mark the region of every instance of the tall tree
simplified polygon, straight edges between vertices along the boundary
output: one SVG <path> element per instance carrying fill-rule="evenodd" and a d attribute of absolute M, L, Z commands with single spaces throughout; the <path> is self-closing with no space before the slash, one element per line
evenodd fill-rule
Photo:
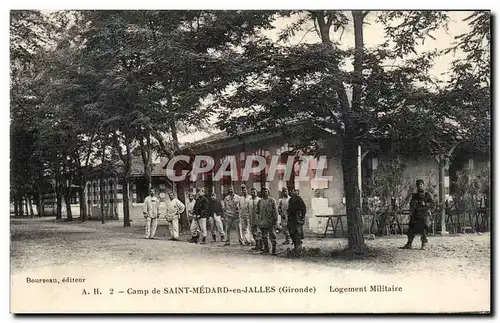
<path fill-rule="evenodd" d="M 294 138 L 297 148 L 310 148 L 311 141 L 315 150 L 323 146 L 319 143 L 321 138 L 340 138 L 342 153 L 342 166 L 348 223 L 348 251 L 355 253 L 365 253 L 366 247 L 363 236 L 357 162 L 359 146 L 377 136 L 385 136 L 392 125 L 380 121 L 386 115 L 400 111 L 411 111 L 411 106 L 407 104 L 408 97 L 415 98 L 424 93 L 420 88 L 433 82 L 427 72 L 432 65 L 433 53 L 417 53 L 417 46 L 448 20 L 446 14 L 440 12 L 406 11 L 382 12 L 352 11 L 348 12 L 315 10 L 280 12 L 275 18 L 287 18 L 293 21 L 280 35 L 280 42 L 275 42 L 257 33 L 253 39 L 242 46 L 242 54 L 234 62 L 237 82 L 233 91 L 219 98 L 217 104 L 224 107 L 221 118 L 220 127 L 234 133 L 247 126 L 257 129 L 279 129 L 289 138 Z M 363 33 L 368 14 L 385 27 L 385 41 L 373 48 L 366 47 Z M 298 32 L 306 30 L 315 30 L 320 42 L 291 44 L 287 41 Z M 353 47 L 345 48 L 340 41 L 346 29 L 351 30 Z M 399 63 L 388 66 L 390 61 Z"/>

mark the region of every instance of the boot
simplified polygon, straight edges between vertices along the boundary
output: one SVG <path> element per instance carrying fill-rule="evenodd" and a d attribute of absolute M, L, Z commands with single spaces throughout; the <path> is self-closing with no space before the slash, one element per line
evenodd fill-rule
<path fill-rule="evenodd" d="M 411 242 L 406 243 L 403 247 L 399 247 L 399 249 L 412 249 L 412 245 Z"/>
<path fill-rule="evenodd" d="M 422 241 L 421 246 L 421 250 L 425 250 L 426 248 L 427 242 L 426 241 Z"/>
<path fill-rule="evenodd" d="M 276 255 L 276 244 L 272 244 L 272 255 Z"/>
<path fill-rule="evenodd" d="M 261 253 L 262 254 L 269 254 L 269 242 L 267 240 L 263 240 L 263 249 Z"/>
<path fill-rule="evenodd" d="M 260 240 L 256 240 L 255 245 L 255 247 L 253 248 L 251 248 L 251 250 L 256 251 L 260 251 L 261 249 L 261 242 Z"/>
<path fill-rule="evenodd" d="M 212 235 L 213 241 L 214 242 L 216 242 L 216 235 L 214 234 Z"/>
<path fill-rule="evenodd" d="M 201 243 L 199 244 L 206 244 L 206 237 L 203 237 Z"/>

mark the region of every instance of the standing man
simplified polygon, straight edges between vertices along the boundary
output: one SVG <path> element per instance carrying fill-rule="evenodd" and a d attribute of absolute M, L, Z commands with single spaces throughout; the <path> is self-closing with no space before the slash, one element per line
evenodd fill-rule
<path fill-rule="evenodd" d="M 269 254 L 269 240 L 271 241 L 272 249 L 272 254 L 275 255 L 276 253 L 276 237 L 275 228 L 277 223 L 278 215 L 277 204 L 275 199 L 269 196 L 269 189 L 265 187 L 262 191 L 262 197 L 258 203 L 257 207 L 258 211 L 258 221 L 262 236 L 263 249 L 262 254 Z"/>
<path fill-rule="evenodd" d="M 155 189 L 150 189 L 150 195 L 145 198 L 143 205 L 143 214 L 146 220 L 145 235 L 145 239 L 153 239 L 156 233 L 158 221 L 160 210 L 159 211 L 160 202 L 158 198 L 155 193 Z"/>
<path fill-rule="evenodd" d="M 255 241 L 255 247 L 251 249 L 257 251 L 262 250 L 262 241 L 259 226 L 258 228 L 257 215 L 258 211 L 257 206 L 260 199 L 257 195 L 256 189 L 252 187 L 250 191 L 249 214 L 249 219 L 251 230 L 252 239 Z"/>
<path fill-rule="evenodd" d="M 231 185 L 228 189 L 228 195 L 224 199 L 222 204 L 224 213 L 224 217 L 226 230 L 226 240 L 225 245 L 230 245 L 230 232 L 232 227 L 236 228 L 240 245 L 243 245 L 243 242 L 241 238 L 241 232 L 239 223 L 240 205 L 240 197 L 234 193 L 234 189 Z"/>
<path fill-rule="evenodd" d="M 282 195 L 280 199 L 279 198 L 278 208 L 278 212 L 280 216 L 282 229 L 285 236 L 285 240 L 283 244 L 285 245 L 290 243 L 290 236 L 289 231 L 287 227 L 288 215 L 288 211 L 290 196 L 289 196 L 287 187 L 283 187 L 282 190 Z"/>
<path fill-rule="evenodd" d="M 200 236 L 192 235 L 198 230 L 201 234 L 202 239 L 201 244 L 205 244 L 207 235 L 207 219 L 209 211 L 208 209 L 209 205 L 208 204 L 208 199 L 204 196 L 204 187 L 197 188 L 197 193 L 196 200 L 194 208 L 194 217 L 191 223 L 191 228 L 192 238 L 191 242 L 196 243 L 198 242 L 198 237 Z"/>
<path fill-rule="evenodd" d="M 241 188 L 242 194 L 240 197 L 240 213 L 239 217 L 240 223 L 240 240 L 246 245 L 251 245 L 253 241 L 250 231 L 250 223 L 249 216 L 250 216 L 249 209 L 249 205 L 251 197 L 248 192 L 246 185 L 242 183 Z"/>
<path fill-rule="evenodd" d="M 179 241 L 179 221 L 180 215 L 185 209 L 185 205 L 176 198 L 175 199 L 174 194 L 171 190 L 168 194 L 168 197 L 165 203 L 165 215 L 170 231 L 171 238 L 168 240 L 175 241 Z"/>
<path fill-rule="evenodd" d="M 412 193 L 412 197 L 410 203 L 410 218 L 408 232 L 408 242 L 402 247 L 399 249 L 411 249 L 413 240 L 416 234 L 421 234 L 421 250 L 425 250 L 426 245 L 428 241 L 427 239 L 427 235 L 430 225 L 430 214 L 434 204 L 434 202 L 431 194 L 424 190 L 424 181 L 420 179 L 416 180 L 417 193 Z"/>
<path fill-rule="evenodd" d="M 212 233 L 213 242 L 216 242 L 216 237 L 217 231 L 220 235 L 221 241 L 225 241 L 225 235 L 222 220 L 223 213 L 222 206 L 221 202 L 217 200 L 215 191 L 213 192 L 209 201 L 208 200 L 209 217 L 208 217 Z"/>
<path fill-rule="evenodd" d="M 302 198 L 298 194 L 298 190 L 291 190 L 293 196 L 289 199 L 288 218 L 288 228 L 294 247 L 293 252 L 295 255 L 299 255 L 302 247 L 303 231 L 303 226 L 305 222 L 306 206 Z"/>
<path fill-rule="evenodd" d="M 197 227 L 193 228 L 191 226 L 192 222 L 193 224 L 194 215 L 195 197 L 194 193 L 189 193 L 188 196 L 188 200 L 186 204 L 187 218 L 190 225 L 190 231 L 192 236 L 190 241 L 191 243 L 194 238 L 192 237 L 199 237 L 199 230 Z"/>

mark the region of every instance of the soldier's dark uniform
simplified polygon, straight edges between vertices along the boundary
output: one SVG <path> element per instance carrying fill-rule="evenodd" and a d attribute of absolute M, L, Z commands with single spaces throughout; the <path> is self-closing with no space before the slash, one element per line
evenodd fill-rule
<path fill-rule="evenodd" d="M 302 198 L 298 194 L 293 194 L 289 201 L 288 215 L 288 228 L 291 239 L 294 246 L 294 250 L 300 249 L 302 245 L 303 233 L 303 225 L 305 221 L 306 206 Z"/>
<path fill-rule="evenodd" d="M 410 249 L 415 235 L 420 234 L 422 244 L 420 249 L 425 249 L 427 242 L 427 236 L 430 226 L 430 212 L 434 204 L 432 196 L 430 193 L 423 190 L 423 180 L 417 180 L 417 185 L 419 188 L 417 192 L 412 194 L 412 197 L 410 203 L 410 217 L 408 233 L 408 241 L 406 245 L 400 248 L 405 249 Z"/>

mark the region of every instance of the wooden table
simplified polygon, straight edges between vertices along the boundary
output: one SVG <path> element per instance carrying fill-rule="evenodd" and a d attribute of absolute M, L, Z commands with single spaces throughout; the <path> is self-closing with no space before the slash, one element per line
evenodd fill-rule
<path fill-rule="evenodd" d="M 339 222 L 341 227 L 342 232 L 344 231 L 342 217 L 346 216 L 346 214 L 338 214 L 334 215 L 316 215 L 316 217 L 321 218 L 327 218 L 327 222 L 324 234 L 324 237 L 326 237 L 329 229 L 331 225 L 331 230 L 333 233 L 333 237 L 336 237 L 336 233 Z M 334 218 L 336 218 L 335 225 L 334 222 Z"/>

